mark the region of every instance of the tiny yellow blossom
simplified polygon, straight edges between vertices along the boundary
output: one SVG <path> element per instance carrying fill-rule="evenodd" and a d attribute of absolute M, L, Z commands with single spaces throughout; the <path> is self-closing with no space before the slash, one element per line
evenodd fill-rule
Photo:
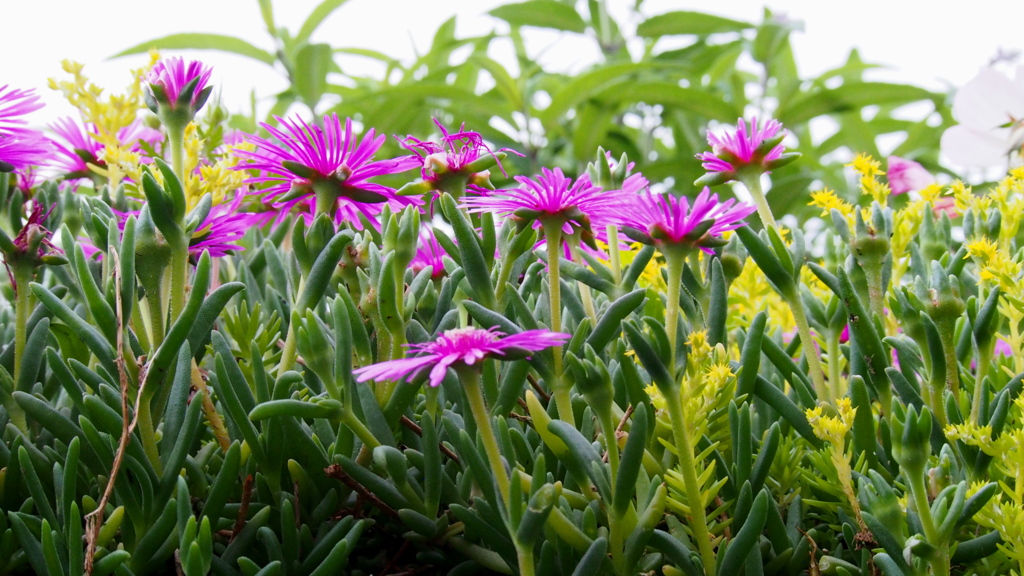
<path fill-rule="evenodd" d="M 845 165 L 852 168 L 863 176 L 870 177 L 880 176 L 886 174 L 881 169 L 881 163 L 873 159 L 872 156 L 862 153 L 856 156 L 852 162 Z"/>
<path fill-rule="evenodd" d="M 833 190 L 826 188 L 811 193 L 811 202 L 807 205 L 822 208 L 821 218 L 828 217 L 833 209 L 837 210 L 849 219 L 853 218 L 855 208 L 853 205 L 839 198 Z"/>

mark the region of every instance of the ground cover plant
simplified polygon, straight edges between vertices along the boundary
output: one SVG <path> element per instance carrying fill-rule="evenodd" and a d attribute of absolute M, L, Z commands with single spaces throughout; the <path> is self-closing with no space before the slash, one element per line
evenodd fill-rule
<path fill-rule="evenodd" d="M 0 302 L 0 574 L 518 574 L 522 575 L 1019 574 L 1024 570 L 1024 298 L 1019 228 L 1024 209 L 1024 167 L 974 190 L 937 165 L 939 142 L 954 118 L 943 96 L 910 86 L 865 82 L 857 56 L 820 78 L 800 78 L 787 39 L 796 24 L 770 15 L 756 25 L 689 11 L 650 16 L 626 39 L 599 0 L 580 4 L 532 0 L 495 9 L 512 31 L 458 40 L 448 22 L 428 52 L 412 65 L 391 61 L 382 79 L 345 77 L 332 55 L 358 51 L 309 42 L 319 23 L 343 2 L 324 2 L 296 34 L 275 27 L 271 3 L 259 2 L 276 51 L 193 33 L 154 40 L 159 49 L 121 92 L 99 91 L 73 61 L 52 82 L 81 113 L 41 131 L 31 126 L 41 105 L 33 88 L 0 86 L 0 248 L 8 275 Z M 231 114 L 211 97 L 215 69 L 167 51 L 184 47 L 235 50 L 285 69 L 291 83 L 268 118 Z M 574 79 L 532 65 L 522 45 L 520 29 L 547 26 L 598 41 L 604 59 Z M 999 161 L 1020 162 L 1019 124 L 1012 120 L 989 135 Z M 488 56 L 490 42 L 510 38 L 517 48 L 518 78 Z M 931 105 L 930 122 L 901 121 L 898 105 Z M 882 159 L 878 138 L 897 132 L 902 139 L 894 155 Z M 813 119 L 831 120 L 835 132 L 823 139 L 810 126 Z M 683 48 L 661 49 L 663 36 L 687 39 Z M 638 59 L 625 46 L 638 37 L 646 48 Z"/>

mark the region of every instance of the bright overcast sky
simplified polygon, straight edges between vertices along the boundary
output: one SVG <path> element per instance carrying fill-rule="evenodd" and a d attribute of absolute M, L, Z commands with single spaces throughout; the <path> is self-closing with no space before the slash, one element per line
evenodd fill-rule
<path fill-rule="evenodd" d="M 1024 0 L 934 0 L 860 0 L 852 3 L 829 0 L 771 0 L 766 3 L 742 0 L 713 3 L 676 0 L 647 0 L 642 10 L 649 16 L 671 10 L 708 10 L 720 15 L 755 22 L 760 21 L 764 5 L 805 23 L 804 32 L 794 35 L 795 54 L 804 77 L 841 65 L 851 47 L 858 47 L 865 61 L 888 65 L 889 69 L 873 73 L 875 79 L 916 83 L 935 89 L 964 84 L 1000 50 L 1011 52 L 1024 49 Z M 86 64 L 85 73 L 99 85 L 120 91 L 128 81 L 127 69 L 140 64 L 142 57 L 107 60 L 112 54 L 149 39 L 180 32 L 212 32 L 238 36 L 266 49 L 273 47 L 263 27 L 256 0 L 44 0 L 24 1 L 8 0 L 1 9 L 4 26 L 0 37 L 0 85 L 37 89 L 49 106 L 32 117 L 38 123 L 72 113 L 57 93 L 46 88 L 47 77 L 62 76 L 59 61 L 67 57 Z M 502 3 L 495 0 L 351 0 L 323 24 L 313 39 L 338 46 L 368 48 L 406 59 L 427 47 L 436 28 L 454 13 L 458 15 L 457 35 L 466 37 L 506 25 L 486 16 L 486 11 Z M 215 67 L 213 81 L 222 91 L 224 103 L 235 112 L 246 109 L 250 90 L 263 98 L 284 87 L 283 80 L 267 67 L 236 56 L 196 52 L 191 57 L 201 57 Z M 530 50 L 551 65 L 576 71 L 592 60 L 593 43 L 577 37 L 553 49 L 559 34 L 545 32 L 530 34 Z M 319 0 L 276 0 L 277 24 L 295 31 Z M 632 0 L 610 0 L 610 4 L 619 14 Z"/>

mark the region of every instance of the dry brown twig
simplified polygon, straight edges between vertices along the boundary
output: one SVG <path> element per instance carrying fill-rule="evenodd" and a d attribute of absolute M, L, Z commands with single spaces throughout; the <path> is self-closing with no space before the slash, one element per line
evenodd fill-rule
<path fill-rule="evenodd" d="M 103 494 L 95 510 L 86 515 L 86 535 L 85 574 L 91 575 L 93 567 L 96 544 L 103 521 L 105 507 L 108 503 L 123 461 L 125 452 L 131 435 L 138 423 L 138 409 L 129 421 L 128 399 L 130 384 L 124 361 L 124 337 L 121 292 L 121 278 L 118 253 L 113 249 L 108 253 L 111 259 L 115 285 L 116 341 L 117 351 L 116 364 L 121 389 L 122 431 L 109 478 Z M 135 404 L 137 408 L 142 399 L 145 379 L 141 377 Z"/>

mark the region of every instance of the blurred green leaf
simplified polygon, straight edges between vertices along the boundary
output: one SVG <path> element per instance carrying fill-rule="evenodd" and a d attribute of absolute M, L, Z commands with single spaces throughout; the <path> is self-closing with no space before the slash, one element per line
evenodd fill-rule
<path fill-rule="evenodd" d="M 640 23 L 637 28 L 637 35 L 649 38 L 671 35 L 705 35 L 723 32 L 737 32 L 751 28 L 752 24 L 700 12 L 688 11 L 675 11 L 654 16 Z"/>
<path fill-rule="evenodd" d="M 244 40 L 234 37 L 225 35 L 204 33 L 180 33 L 149 40 L 115 54 L 112 58 L 147 52 L 151 49 L 168 50 L 184 50 L 188 49 L 207 50 L 216 50 L 241 55 L 264 63 L 272 66 L 275 60 L 272 54 Z"/>
<path fill-rule="evenodd" d="M 776 113 L 776 118 L 785 124 L 799 124 L 819 116 L 857 110 L 866 106 L 885 104 L 905 104 L 918 101 L 935 99 L 936 95 L 926 89 L 910 85 L 875 82 L 858 82 L 843 85 L 836 88 L 823 90 L 793 99 Z"/>
<path fill-rule="evenodd" d="M 513 26 L 530 26 L 548 28 L 579 33 L 583 33 L 586 29 L 586 25 L 583 19 L 571 5 L 551 0 L 528 0 L 528 1 L 516 4 L 507 4 L 491 10 L 490 14 L 507 22 Z"/>

